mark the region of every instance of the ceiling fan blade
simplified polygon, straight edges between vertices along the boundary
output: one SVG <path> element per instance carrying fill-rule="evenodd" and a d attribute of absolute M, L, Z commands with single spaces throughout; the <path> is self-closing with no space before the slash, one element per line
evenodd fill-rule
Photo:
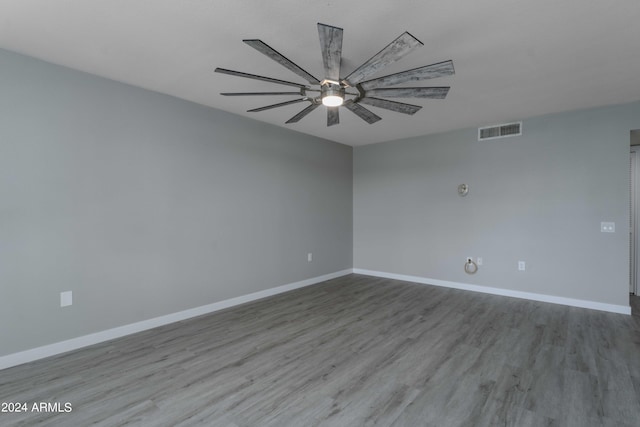
<path fill-rule="evenodd" d="M 257 75 L 231 70 L 220 68 L 216 68 L 215 71 L 216 72 L 236 76 L 254 79 L 273 83 L 298 87 L 303 89 L 308 88 L 304 85 L 292 82 Z"/>
<path fill-rule="evenodd" d="M 339 81 L 343 33 L 343 29 L 319 23 L 317 25 L 325 72 L 325 78 L 330 80 Z"/>
<path fill-rule="evenodd" d="M 405 114 L 412 115 L 414 114 L 422 108 L 421 106 L 397 102 L 384 99 L 368 97 L 364 97 L 357 102 L 369 105 Z"/>
<path fill-rule="evenodd" d="M 296 92 L 251 92 L 229 93 L 220 93 L 221 95 L 226 96 L 252 96 L 273 95 L 301 95 L 300 91 Z"/>
<path fill-rule="evenodd" d="M 288 124 L 292 123 L 296 123 L 313 111 L 321 104 L 318 103 L 313 103 L 307 107 L 291 118 L 287 121 L 284 123 Z"/>
<path fill-rule="evenodd" d="M 424 44 L 407 32 L 405 32 L 345 78 L 352 86 L 361 82 L 369 76 L 374 74 L 384 67 L 400 59 L 410 52 L 415 48 Z"/>
<path fill-rule="evenodd" d="M 348 109 L 370 124 L 374 123 L 382 119 L 381 118 L 369 110 L 356 103 L 351 100 L 347 100 L 343 105 Z"/>
<path fill-rule="evenodd" d="M 327 127 L 332 126 L 338 124 L 339 124 L 339 107 L 327 107 Z"/>
<path fill-rule="evenodd" d="M 362 82 L 360 85 L 364 90 L 368 90 L 380 87 L 396 85 L 410 81 L 417 81 L 446 76 L 455 74 L 454 73 L 453 61 L 450 60 L 409 70 Z"/>
<path fill-rule="evenodd" d="M 443 99 L 447 96 L 450 87 L 408 87 L 406 88 L 382 88 L 366 91 L 366 97 L 379 96 L 379 97 L 404 98 L 420 98 Z"/>
<path fill-rule="evenodd" d="M 320 84 L 319 80 L 290 60 L 262 41 L 257 39 L 247 39 L 242 41 L 257 50 L 283 66 L 306 80 L 312 84 Z"/>
<path fill-rule="evenodd" d="M 284 106 L 292 104 L 301 102 L 307 100 L 306 98 L 302 98 L 296 100 L 288 101 L 270 105 L 253 109 L 249 110 L 246 111 L 248 112 L 258 112 L 270 109 Z"/>

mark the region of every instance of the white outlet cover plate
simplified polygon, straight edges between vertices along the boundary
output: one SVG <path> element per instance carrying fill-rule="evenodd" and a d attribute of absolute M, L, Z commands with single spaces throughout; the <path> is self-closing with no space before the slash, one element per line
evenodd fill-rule
<path fill-rule="evenodd" d="M 526 267 L 526 263 L 523 261 L 518 261 L 518 270 L 521 271 L 525 271 Z"/>
<path fill-rule="evenodd" d="M 601 232 L 605 232 L 614 233 L 615 231 L 615 222 L 601 222 Z"/>
<path fill-rule="evenodd" d="M 73 301 L 72 296 L 72 291 L 66 291 L 60 293 L 60 306 L 63 307 L 72 305 Z"/>

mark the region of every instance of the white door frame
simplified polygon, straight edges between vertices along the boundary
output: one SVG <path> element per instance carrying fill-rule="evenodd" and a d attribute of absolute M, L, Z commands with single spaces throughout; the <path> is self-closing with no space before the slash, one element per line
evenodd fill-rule
<path fill-rule="evenodd" d="M 629 281 L 629 292 L 638 295 L 638 268 L 640 264 L 638 249 L 639 245 L 639 239 L 637 225 L 639 224 L 638 217 L 638 191 L 640 188 L 640 146 L 631 146 L 630 155 L 630 164 L 629 178 L 630 190 L 630 208 L 629 235 L 630 260 Z"/>

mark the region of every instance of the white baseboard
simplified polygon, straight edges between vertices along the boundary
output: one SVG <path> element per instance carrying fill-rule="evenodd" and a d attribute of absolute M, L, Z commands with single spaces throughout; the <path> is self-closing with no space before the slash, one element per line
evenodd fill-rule
<path fill-rule="evenodd" d="M 631 315 L 631 307 L 570 298 L 518 291 L 460 283 L 421 277 L 382 272 L 363 269 L 354 268 L 353 273 L 377 277 L 386 278 L 431 285 L 458 289 L 484 293 L 512 297 L 557 304 L 590 309 L 629 315 Z"/>
<path fill-rule="evenodd" d="M 74 350 L 84 347 L 168 324 L 217 311 L 292 290 L 308 286 L 353 273 L 352 269 L 344 270 L 280 286 L 210 304 L 170 314 L 130 324 L 44 346 L 39 347 L 0 357 L 0 370 Z"/>

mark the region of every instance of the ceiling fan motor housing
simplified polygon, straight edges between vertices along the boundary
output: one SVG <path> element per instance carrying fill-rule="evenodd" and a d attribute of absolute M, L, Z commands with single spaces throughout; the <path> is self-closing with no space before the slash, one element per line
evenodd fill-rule
<path fill-rule="evenodd" d="M 329 100 L 329 104 L 337 105 L 341 105 L 344 100 L 345 92 L 345 88 L 338 84 L 328 83 L 321 86 L 321 97 L 323 101 L 323 104 L 327 105 L 327 101 L 325 98 L 332 97 L 335 102 L 333 103 Z M 340 101 L 338 104 L 338 97 Z"/>

